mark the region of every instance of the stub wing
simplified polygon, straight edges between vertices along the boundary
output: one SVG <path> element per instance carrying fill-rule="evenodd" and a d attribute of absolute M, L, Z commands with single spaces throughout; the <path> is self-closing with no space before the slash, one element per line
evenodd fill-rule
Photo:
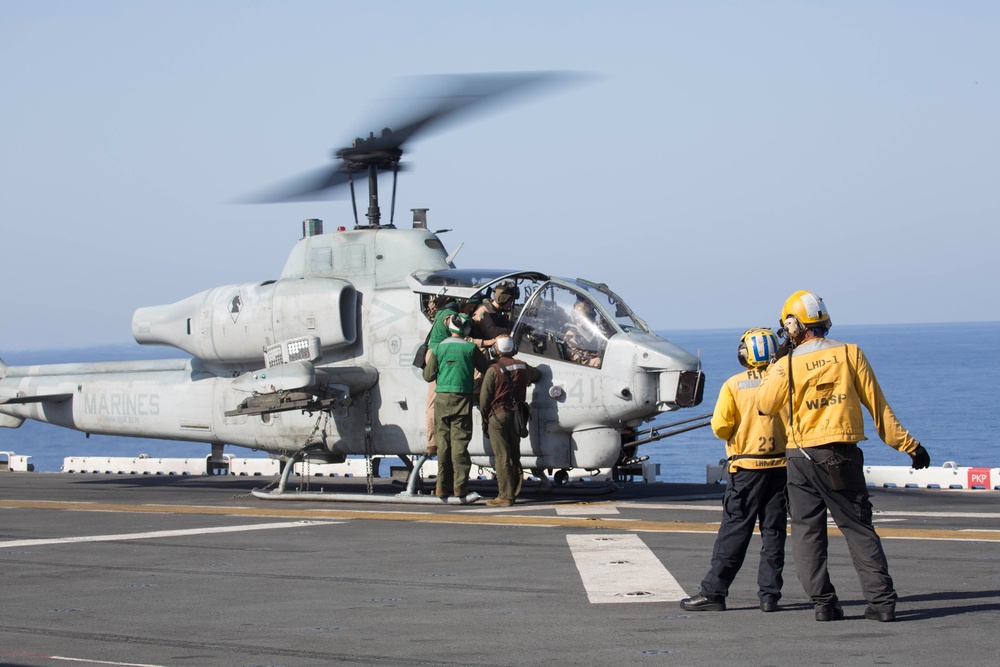
<path fill-rule="evenodd" d="M 328 368 L 317 371 L 310 362 L 292 362 L 244 375 L 235 381 L 234 386 L 240 391 L 246 391 L 250 393 L 235 409 L 226 411 L 225 416 L 256 415 L 293 410 L 315 411 L 345 406 L 353 393 L 371 388 L 378 381 L 378 373 L 373 367 L 365 365 Z"/>
<path fill-rule="evenodd" d="M 0 406 L 5 405 L 13 405 L 35 403 L 50 403 L 54 404 L 64 402 L 72 398 L 72 393 L 59 393 L 35 395 L 20 395 L 23 393 L 18 391 L 18 395 L 12 396 L 0 396 Z M 23 424 L 24 419 L 16 416 L 0 413 L 0 427 L 7 428 L 18 428 Z"/>
<path fill-rule="evenodd" d="M 11 397 L 4 397 L 0 396 L 0 405 L 9 404 L 46 403 L 60 403 L 72 398 L 73 393 L 57 393 L 55 394 L 32 395 L 30 396 L 22 395 Z"/>

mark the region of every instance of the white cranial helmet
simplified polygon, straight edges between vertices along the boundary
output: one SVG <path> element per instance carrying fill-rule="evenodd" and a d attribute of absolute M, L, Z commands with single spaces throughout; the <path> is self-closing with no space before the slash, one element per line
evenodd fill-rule
<path fill-rule="evenodd" d="M 510 355 L 514 353 L 515 347 L 513 339 L 509 336 L 500 336 L 496 338 L 495 343 L 496 352 L 501 355 Z"/>

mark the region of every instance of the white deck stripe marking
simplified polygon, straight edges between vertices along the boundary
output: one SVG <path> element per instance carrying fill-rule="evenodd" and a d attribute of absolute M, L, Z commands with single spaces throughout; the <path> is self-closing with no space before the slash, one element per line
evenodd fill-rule
<path fill-rule="evenodd" d="M 885 517 L 943 518 L 994 519 L 1000 519 L 1000 513 L 982 512 L 930 512 L 881 510 L 875 509 L 874 518 Z M 711 511 L 720 512 L 722 508 L 721 499 L 719 504 L 709 505 L 694 505 L 675 503 L 610 503 L 609 505 L 624 509 L 684 510 L 701 511 Z"/>
<path fill-rule="evenodd" d="M 939 518 L 971 518 L 994 519 L 1000 518 L 1000 513 L 955 512 L 926 512 L 904 511 L 882 511 L 876 510 L 874 513 L 875 517 L 884 516 L 918 517 Z"/>
<path fill-rule="evenodd" d="M 8 541 L 0 542 L 0 548 L 14 548 L 58 544 L 117 541 L 197 535 L 202 534 L 212 534 L 301 527 L 308 525 L 327 525 L 341 522 L 294 521 L 287 522 L 205 528 L 108 535 L 82 536 L 59 538 Z"/>
<path fill-rule="evenodd" d="M 84 663 L 104 665 L 109 665 L 123 667 L 163 667 L 165 666 L 143 663 L 135 663 L 117 662 L 77 658 L 52 655 L 54 656 L 42 656 L 52 660 Z"/>
<path fill-rule="evenodd" d="M 40 658 L 50 660 L 74 662 L 125 667 L 164 667 L 163 665 L 143 663 L 136 663 L 98 660 L 54 655 L 33 654 L 23 653 L 0 652 L 0 656 L 10 656 L 22 658 Z"/>
<path fill-rule="evenodd" d="M 591 603 L 663 602 L 680 600 L 688 595 L 637 534 L 604 535 L 589 533 L 567 535 L 567 541 Z"/>
<path fill-rule="evenodd" d="M 719 500 L 716 504 L 708 505 L 698 505 L 674 503 L 644 503 L 640 502 L 632 503 L 617 503 L 616 505 L 621 508 L 651 509 L 656 510 L 685 510 L 721 512 L 723 507 L 722 502 L 722 497 L 719 495 Z"/>
<path fill-rule="evenodd" d="M 599 515 L 619 515 L 620 513 L 617 507 L 613 505 L 561 505 L 556 507 L 556 514 L 560 516 L 576 516 Z"/>

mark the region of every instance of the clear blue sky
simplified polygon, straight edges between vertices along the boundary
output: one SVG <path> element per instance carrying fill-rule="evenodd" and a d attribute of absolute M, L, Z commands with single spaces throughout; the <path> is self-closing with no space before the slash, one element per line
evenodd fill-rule
<path fill-rule="evenodd" d="M 462 72 L 576 70 L 597 73 L 602 78 L 420 139 L 406 158 L 415 168 L 401 178 L 397 211 L 429 207 L 432 228 L 451 228 L 446 244 L 466 243 L 456 261 L 460 267 L 509 266 L 607 282 L 656 329 L 774 326 L 783 298 L 800 288 L 823 295 L 837 324 L 998 320 L 1000 130 L 1000 6 L 989 2 L 377 2 L 69 2 L 4 0 L 0 9 L 0 351 L 128 342 L 133 309 L 175 301 L 219 285 L 277 277 L 306 217 L 321 217 L 329 228 L 352 224 L 349 201 L 248 206 L 227 202 L 326 163 L 330 151 L 371 126 L 368 121 L 402 75 Z"/>

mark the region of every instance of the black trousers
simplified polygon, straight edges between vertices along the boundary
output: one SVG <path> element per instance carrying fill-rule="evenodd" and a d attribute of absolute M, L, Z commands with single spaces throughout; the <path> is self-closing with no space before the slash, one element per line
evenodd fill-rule
<path fill-rule="evenodd" d="M 723 501 L 723 517 L 713 550 L 711 567 L 700 586 L 700 592 L 706 596 L 728 596 L 729 588 L 743 564 L 755 527 L 759 524 L 762 541 L 758 571 L 758 595 L 761 600 L 779 600 L 781 595 L 786 529 L 786 469 L 781 467 L 763 470 L 740 470 L 731 474 Z"/>
<path fill-rule="evenodd" d="M 880 610 L 894 609 L 897 597 L 888 569 L 887 559 L 872 523 L 872 507 L 864 477 L 862 450 L 854 443 L 836 443 L 801 450 L 789 449 L 788 454 L 788 503 L 795 562 L 799 580 L 805 592 L 816 606 L 833 606 L 838 599 L 827 569 L 828 551 L 827 509 L 846 539 L 852 561 L 859 578 L 864 596 L 871 606 Z"/>

